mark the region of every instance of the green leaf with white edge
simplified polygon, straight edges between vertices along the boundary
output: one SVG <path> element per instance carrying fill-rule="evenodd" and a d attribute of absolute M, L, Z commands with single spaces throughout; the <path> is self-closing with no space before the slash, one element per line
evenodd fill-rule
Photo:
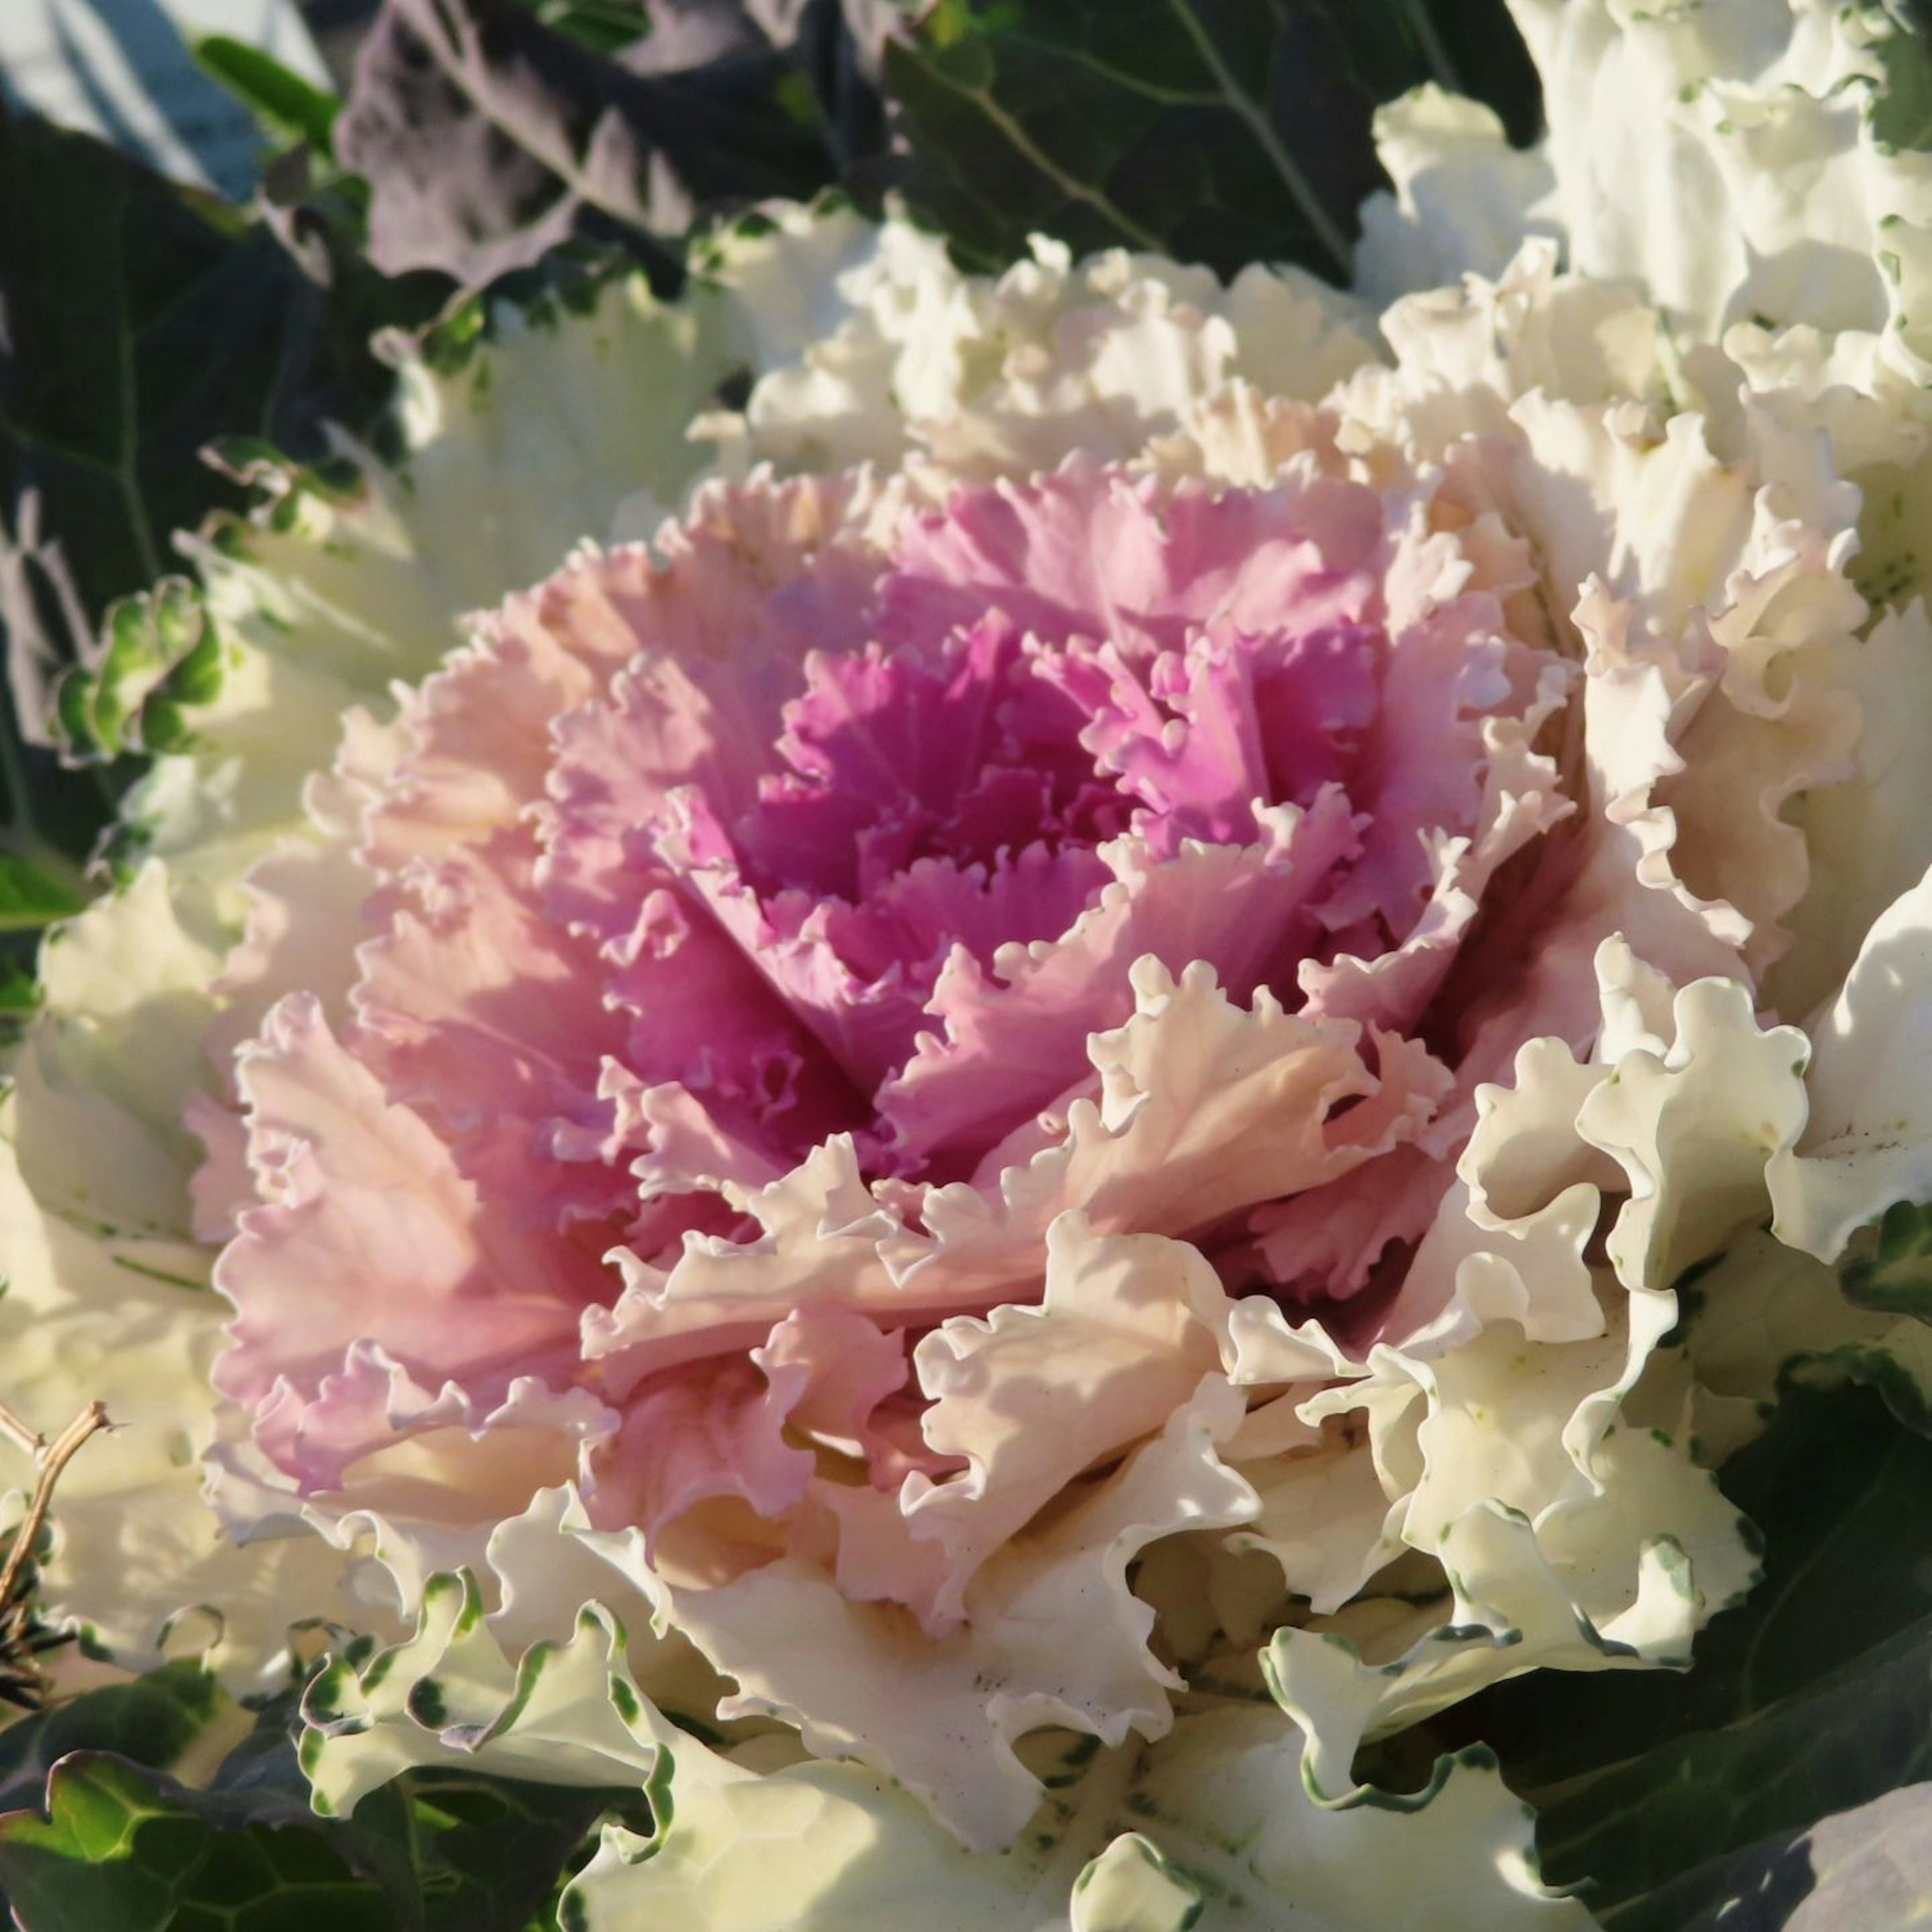
<path fill-rule="evenodd" d="M 1582 1905 L 1545 1891 L 1534 1876 L 1529 1813 L 1504 1787 L 1490 1754 L 1478 1750 L 1441 1760 L 1426 1791 L 1325 1809 L 1311 1799 L 1299 1772 L 1299 1734 L 1272 1706 L 1229 1702 L 1189 1712 L 1162 1741 L 1096 1751 L 1090 1741 L 1058 1740 L 1039 1764 L 1050 1796 L 1012 1849 L 992 1856 L 965 1852 L 910 1794 L 854 1765 L 796 1762 L 731 1777 L 732 1760 L 687 1747 L 674 1750 L 665 1827 L 648 1838 L 607 1825 L 599 1853 L 566 1892 L 563 1918 L 580 1932 L 624 1932 L 638 1924 L 674 1925 L 690 1932 L 956 1932 L 1022 1927 L 1034 1932 L 1583 1932 L 1593 1922 Z M 770 1884 L 773 1856 L 784 1858 L 786 1886 Z"/>
<path fill-rule="evenodd" d="M 1100 1750 L 1091 1739 L 1048 1735 L 1032 1748 L 1048 1796 L 1031 1826 L 1004 1855 L 968 1854 L 909 1793 L 860 1766 L 810 1761 L 784 1733 L 714 1748 L 664 1717 L 637 1687 L 622 1626 L 600 1606 L 586 1604 L 567 1642 L 539 1644 L 513 1660 L 491 1634 L 473 1582 L 461 1574 L 432 1580 L 415 1636 L 386 1651 L 362 1645 L 320 1672 L 305 1697 L 303 1756 L 321 1811 L 356 1816 L 394 1780 L 434 1766 L 602 1785 L 627 1772 L 651 1820 L 607 1822 L 596 1857 L 565 1890 L 558 1916 L 571 1932 L 623 1932 L 648 1924 L 706 1932 L 971 1932 L 1022 1924 L 1039 1932 L 1178 1932 L 1192 1924 L 1233 1932 L 1583 1931 L 1591 1922 L 1580 1906 L 1546 1892 L 1533 1875 L 1529 1814 L 1504 1787 L 1486 1750 L 1442 1761 L 1426 1792 L 1328 1809 L 1315 1803 L 1300 1777 L 1300 1735 L 1272 1704 L 1230 1700 L 1187 1714 L 1162 1742 Z"/>
<path fill-rule="evenodd" d="M 536 1644 L 513 1663 L 488 1628 L 476 1580 L 466 1571 L 435 1575 L 425 1585 L 416 1632 L 403 1643 L 384 1649 L 359 1645 L 330 1660 L 314 1678 L 303 1700 L 301 1759 L 318 1815 L 347 1818 L 370 1793 L 412 1767 L 476 1768 L 542 1783 L 651 1790 L 665 1744 L 685 1738 L 641 1696 L 624 1660 L 628 1640 L 622 1624 L 598 1604 L 585 1604 L 568 1641 Z"/>
<path fill-rule="evenodd" d="M 10 1896 L 28 1932 L 168 1925 L 196 1932 L 280 1932 L 285 1925 L 394 1927 L 395 1932 L 524 1932 L 580 1862 L 586 1835 L 602 1818 L 614 1815 L 646 1825 L 650 1814 L 634 1790 L 534 1784 L 460 1771 L 413 1771 L 389 1783 L 346 1822 L 316 1816 L 290 1730 L 297 1694 L 289 1693 L 255 1712 L 232 1702 L 198 1665 L 178 1662 L 142 1678 L 94 1689 L 0 1733 L 0 1887 Z"/>
<path fill-rule="evenodd" d="M 0 1811 L 38 1804 L 50 1770 L 61 1757 L 73 1751 L 115 1754 L 148 1768 L 195 1775 L 197 1763 L 217 1764 L 253 1721 L 224 1694 L 217 1679 L 196 1662 L 178 1660 L 136 1679 L 105 1684 L 14 1722 L 0 1732 Z"/>
<path fill-rule="evenodd" d="M 1747 1231 L 1720 1257 L 1680 1282 L 1684 1352 L 1699 1391 L 1696 1426 L 1704 1460 L 1719 1462 L 1741 1442 L 1754 1437 L 1783 1390 L 1795 1383 L 1824 1388 L 1849 1381 L 1875 1388 L 1906 1427 L 1932 1434 L 1932 1324 L 1909 1311 L 1921 1291 L 1915 1211 L 1905 1208 L 1857 1231 L 1837 1266 L 1830 1266 L 1758 1229 Z"/>
<path fill-rule="evenodd" d="M 1024 254 L 1030 233 L 1051 233 L 1079 252 L 1120 244 L 1206 263 L 1226 275 L 1256 260 L 1292 262 L 1346 285 L 1362 200 L 1384 182 L 1370 133 L 1374 108 L 1425 81 L 1502 90 L 1520 129 L 1534 124 L 1534 74 L 1499 0 L 1071 0 L 1052 8 L 1022 7 L 1009 0 L 938 0 L 907 40 L 887 44 L 886 80 L 912 152 L 903 185 L 914 206 L 950 234 L 958 253 L 992 267 Z"/>
<path fill-rule="evenodd" d="M 1874 1390 L 1793 1387 L 1763 1436 L 1731 1459 L 1720 1476 L 1728 1496 L 1756 1523 L 1765 1539 L 1765 1581 L 1741 1606 L 1719 1616 L 1700 1636 L 1688 1676 L 1596 1679 L 1546 1673 L 1495 1688 L 1437 1724 L 1436 1734 L 1451 1742 L 1480 1736 L 1498 1750 L 1514 1786 L 1544 1808 L 1538 1834 L 1547 1879 L 1592 1886 L 1586 1894 L 1610 1925 L 1697 1869 L 1775 1836 L 1802 1833 L 1822 1816 L 1864 1803 L 1932 1772 L 1932 1532 L 1922 1500 L 1932 1486 L 1932 1442 L 1899 1427 Z M 1675 1922 L 1642 1921 L 1653 1932 Z"/>
<path fill-rule="evenodd" d="M 1840 1277 L 1846 1296 L 1855 1306 L 1884 1312 L 1904 1314 L 1932 1323 L 1932 1206 L 1901 1202 L 1888 1209 L 1877 1225 L 1840 1266 Z"/>

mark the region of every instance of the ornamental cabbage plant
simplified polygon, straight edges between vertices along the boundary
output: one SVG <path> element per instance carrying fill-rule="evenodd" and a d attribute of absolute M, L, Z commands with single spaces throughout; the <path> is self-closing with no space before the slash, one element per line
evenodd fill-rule
<path fill-rule="evenodd" d="M 1772 1277 L 1807 1345 L 1910 1347 L 1840 1300 L 1832 1264 L 1887 1206 L 1932 1192 L 1919 999 L 1932 906 L 1909 842 L 1846 878 L 1830 840 L 1892 796 L 1866 663 L 1882 635 L 1840 447 L 1711 345 L 1687 358 L 1674 305 L 1564 270 L 1550 238 L 1376 314 L 1294 275 L 1037 248 L 998 278 L 964 274 L 906 220 L 784 206 L 716 241 L 689 294 L 664 305 L 626 279 L 404 364 L 398 464 L 344 442 L 347 482 L 262 469 L 260 512 L 197 541 L 200 586 L 160 591 L 82 703 L 172 743 L 128 806 L 129 884 L 56 935 L 5 1103 L 6 1344 L 14 1389 L 37 1411 L 99 1397 L 124 1426 L 63 1483 L 46 1601 L 127 1668 L 188 1650 L 261 1692 L 312 1656 L 302 1757 L 319 1810 L 341 1815 L 411 1766 L 642 1792 L 650 1827 L 613 1822 L 566 1900 L 566 1924 L 766 1925 L 1587 1925 L 1586 1908 L 1538 1879 L 1526 1814 L 1478 1747 L 1400 1796 L 1358 1780 L 1358 1752 L 1524 1672 L 1671 1670 L 1757 1577 L 1756 1542 L 1710 1466 L 1754 1426 L 1784 1354 L 1749 1317 L 1684 1346 L 1683 1280 L 1732 1312 Z"/>

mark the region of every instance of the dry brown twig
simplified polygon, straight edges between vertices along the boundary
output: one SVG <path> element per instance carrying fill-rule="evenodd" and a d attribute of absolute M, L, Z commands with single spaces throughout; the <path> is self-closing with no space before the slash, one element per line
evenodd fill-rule
<path fill-rule="evenodd" d="M 50 1442 L 3 1404 L 0 1404 L 0 1434 L 10 1438 L 33 1457 L 38 1472 L 26 1514 L 8 1543 L 4 1564 L 0 1564 L 0 1636 L 7 1651 L 16 1651 L 26 1640 L 32 1620 L 28 1605 L 17 1599 L 52 1502 L 55 1487 L 68 1464 L 94 1433 L 111 1426 L 104 1406 L 98 1401 L 88 1404 Z"/>

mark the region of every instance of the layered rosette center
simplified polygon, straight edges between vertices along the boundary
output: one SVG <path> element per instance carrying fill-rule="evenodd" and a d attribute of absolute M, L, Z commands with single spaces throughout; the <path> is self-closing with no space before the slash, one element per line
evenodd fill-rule
<path fill-rule="evenodd" d="M 622 1064 L 652 1090 L 647 1106 L 702 1117 L 776 1176 L 836 1131 L 853 1134 L 868 1177 L 970 1178 L 1010 1135 L 1094 1081 L 1085 1042 L 1132 1012 L 1125 965 L 1149 953 L 1176 973 L 1202 960 L 1237 1000 L 1267 987 L 1290 1010 L 1337 1004 L 1339 981 L 1414 940 L 1451 854 L 1481 842 L 1493 731 L 1531 736 L 1562 681 L 1556 660 L 1508 637 L 1494 595 L 1444 589 L 1471 571 L 1423 529 L 1390 529 L 1385 503 L 1364 485 L 1328 479 L 1274 493 L 1165 495 L 1152 484 L 1087 471 L 1023 490 L 964 495 L 944 517 L 908 520 L 877 580 L 860 590 L 825 560 L 774 594 L 731 650 L 697 660 L 646 642 L 605 700 L 566 722 L 550 780 L 544 862 L 567 918 L 594 891 L 599 936 L 628 942 L 616 991 L 636 1018 Z M 1373 1007 L 1392 1024 L 1412 1021 L 1430 990 L 1419 983 Z M 712 1023 L 695 1036 L 682 1016 L 694 981 L 717 994 Z M 1435 979 L 1454 949 L 1438 944 L 1426 978 Z M 611 857 L 631 874 L 613 891 Z M 613 922 L 642 908 L 628 935 Z"/>

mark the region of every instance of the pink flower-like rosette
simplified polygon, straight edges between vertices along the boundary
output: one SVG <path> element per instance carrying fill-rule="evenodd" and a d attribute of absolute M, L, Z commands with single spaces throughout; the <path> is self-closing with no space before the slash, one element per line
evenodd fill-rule
<path fill-rule="evenodd" d="M 1632 1378 L 1668 1315 L 1638 1336 L 1583 1263 L 1606 1162 L 1574 1139 L 1508 1156 L 1521 1186 L 1474 1231 L 1459 1161 L 1526 1043 L 1545 1041 L 1574 1120 L 1604 1012 L 1596 964 L 1606 940 L 1660 982 L 1753 976 L 1804 876 L 1784 831 L 1764 832 L 1751 918 L 1670 873 L 1671 738 L 1708 692 L 1599 587 L 1586 657 L 1480 464 L 1342 453 L 1330 418 L 1283 405 L 1269 417 L 1272 480 L 1246 489 L 1072 460 L 1054 472 L 911 508 L 868 476 L 710 484 L 657 546 L 586 554 L 490 618 L 386 731 L 362 722 L 310 804 L 335 841 L 261 868 L 251 940 L 230 967 L 240 1112 L 202 1106 L 203 1230 L 235 1230 L 215 1276 L 236 1316 L 215 1379 L 237 1414 L 220 1493 L 244 1532 L 304 1513 L 348 1541 L 373 1532 L 394 1572 L 467 1562 L 491 1581 L 506 1628 L 554 1630 L 586 1595 L 639 1605 L 734 1682 L 723 1715 L 776 1714 L 819 1754 L 863 1756 L 920 1792 L 971 1844 L 1010 1840 L 1040 1795 L 1013 1742 L 1047 1725 L 1120 1740 L 1165 1729 L 1192 1624 L 1239 1630 L 1253 1578 L 1332 1612 L 1403 1550 L 1404 1408 L 1349 1396 L 1395 1352 L 1426 1360 L 1473 1331 L 1458 1266 L 1560 1193 L 1561 1292 L 1532 1286 L 1511 1318 L 1576 1387 L 1546 1432 Z M 1202 1565 L 1158 1625 L 1144 1551 L 1167 1539 Z M 1645 722 L 1618 764 L 1583 747 L 1623 715 Z M 1732 1520 L 1700 1477 L 1684 1510 L 1727 1540 Z"/>

